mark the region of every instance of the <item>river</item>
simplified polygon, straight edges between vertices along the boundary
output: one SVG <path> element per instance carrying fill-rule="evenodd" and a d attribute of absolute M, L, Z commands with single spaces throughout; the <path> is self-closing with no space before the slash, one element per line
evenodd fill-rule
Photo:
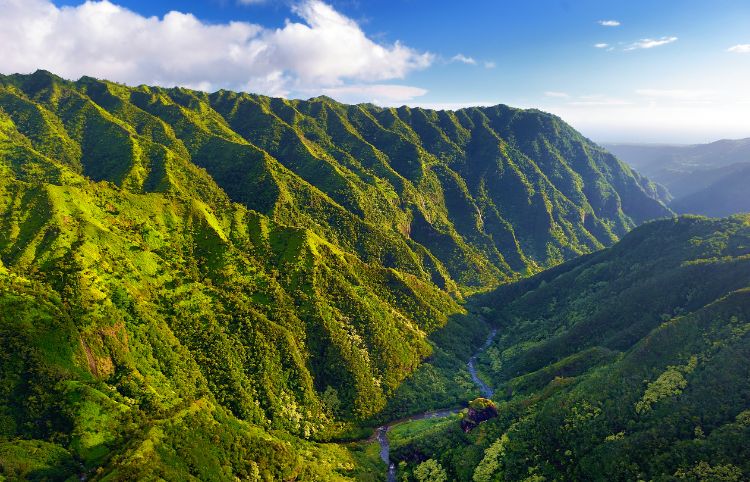
<path fill-rule="evenodd" d="M 475 364 L 478 354 L 488 348 L 492 342 L 496 334 L 496 330 L 493 329 L 485 343 L 470 359 L 467 364 L 468 370 L 474 382 L 478 387 L 481 393 L 484 398 L 491 398 L 494 393 L 493 389 L 480 379 L 475 368 Z"/>
<path fill-rule="evenodd" d="M 396 482 L 396 465 L 390 461 L 390 447 L 387 432 L 395 425 L 403 422 L 421 420 L 431 418 L 442 418 L 459 412 L 461 408 L 451 408 L 425 412 L 405 418 L 392 421 L 384 425 L 377 428 L 375 433 L 380 446 L 380 457 L 388 467 L 387 482 Z M 471 358 L 467 363 L 467 368 L 473 381 L 479 389 L 482 396 L 486 398 L 491 398 L 494 392 L 486 383 L 479 378 L 475 366 L 477 356 L 491 344 L 496 334 L 496 330 L 493 329 L 485 342 Z"/>

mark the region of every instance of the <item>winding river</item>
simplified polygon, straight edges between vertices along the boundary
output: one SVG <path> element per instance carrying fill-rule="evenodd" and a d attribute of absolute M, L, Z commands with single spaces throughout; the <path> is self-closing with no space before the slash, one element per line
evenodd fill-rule
<path fill-rule="evenodd" d="M 471 357 L 467 364 L 467 367 L 473 381 L 478 387 L 481 393 L 484 398 L 491 398 L 494 393 L 493 389 L 480 379 L 475 368 L 475 364 L 478 354 L 489 347 L 497 333 L 495 329 L 493 329 L 483 346 Z"/>
<path fill-rule="evenodd" d="M 445 417 L 459 412 L 461 408 L 450 408 L 426 412 L 409 417 L 392 421 L 384 425 L 377 428 L 375 434 L 380 446 L 380 457 L 386 464 L 388 468 L 387 479 L 388 482 L 396 482 L 396 465 L 390 461 L 390 444 L 388 439 L 387 432 L 394 426 L 404 422 Z M 470 359 L 467 363 L 467 368 L 473 381 L 479 389 L 482 396 L 486 398 L 492 397 L 494 391 L 483 381 L 478 376 L 475 366 L 477 356 L 491 344 L 496 334 L 496 330 L 493 329 L 484 344 Z"/>

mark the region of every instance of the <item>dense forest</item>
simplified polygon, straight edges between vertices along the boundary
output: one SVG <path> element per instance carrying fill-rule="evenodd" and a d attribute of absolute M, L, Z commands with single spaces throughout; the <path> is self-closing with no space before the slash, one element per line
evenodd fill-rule
<path fill-rule="evenodd" d="M 199 480 L 380 480 L 384 470 L 365 444 L 332 442 L 368 437 L 367 426 L 424 409 L 458 405 L 477 394 L 463 364 L 484 341 L 491 322 L 503 328 L 482 369 L 496 382 L 515 387 L 507 376 L 564 361 L 538 337 L 569 336 L 552 321 L 508 328 L 508 324 L 527 315 L 500 287 L 496 301 L 481 301 L 486 317 L 472 313 L 475 294 L 503 285 L 513 292 L 529 285 L 507 284 L 552 267 L 540 277 L 552 276 L 560 263 L 608 247 L 642 222 L 671 215 L 655 186 L 553 115 L 503 106 L 446 111 L 341 104 L 324 97 L 300 101 L 221 91 L 211 94 L 179 88 L 130 87 L 86 77 L 72 83 L 40 70 L 32 75 L 0 76 L 0 474 L 8 479 Z M 595 358 L 567 352 L 589 367 L 612 360 L 656 325 L 650 319 L 617 335 L 615 326 L 589 347 Z M 529 394 L 545 382 L 539 373 L 513 390 Z M 503 361 L 510 346 L 532 347 L 515 355 Z M 713 425 L 703 424 L 707 438 Z"/>
<path fill-rule="evenodd" d="M 448 480 L 486 481 L 537 480 L 654 480 L 747 481 L 750 469 L 750 217 L 744 215 L 721 220 L 687 217 L 649 223 L 632 231 L 613 247 L 583 257 L 479 297 L 499 331 L 492 345 L 478 357 L 485 377 L 495 385 L 498 416 L 466 435 L 454 419 L 413 428 L 407 436 L 398 435 L 392 456 L 400 460 L 405 480 L 423 480 L 419 475 L 430 467 L 445 474 Z"/>

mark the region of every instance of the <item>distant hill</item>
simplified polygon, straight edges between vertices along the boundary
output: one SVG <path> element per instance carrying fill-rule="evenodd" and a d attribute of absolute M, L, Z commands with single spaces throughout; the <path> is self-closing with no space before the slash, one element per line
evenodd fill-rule
<path fill-rule="evenodd" d="M 750 138 L 737 140 L 722 140 L 707 144 L 684 146 L 624 144 L 607 144 L 606 148 L 651 179 L 667 188 L 672 199 L 670 205 L 676 212 L 720 216 L 750 211 L 750 194 L 741 192 L 742 180 L 747 180 L 750 166 Z"/>
<path fill-rule="evenodd" d="M 722 172 L 719 177 L 704 188 L 684 196 L 673 201 L 670 206 L 674 211 L 682 213 L 698 213 L 715 217 L 722 217 L 737 213 L 750 212 L 750 163 L 746 164 L 737 164 L 724 168 L 715 170 L 710 172 Z M 709 177 L 707 173 L 698 172 L 693 175 Z"/>
<path fill-rule="evenodd" d="M 750 138 L 735 140 L 721 140 L 706 144 L 684 145 L 636 144 L 629 143 L 619 144 L 603 144 L 603 146 L 641 172 L 649 176 L 654 176 L 671 171 L 678 172 L 690 172 L 700 169 L 717 168 L 739 163 L 750 162 Z M 663 180 L 656 178 L 659 182 Z"/>

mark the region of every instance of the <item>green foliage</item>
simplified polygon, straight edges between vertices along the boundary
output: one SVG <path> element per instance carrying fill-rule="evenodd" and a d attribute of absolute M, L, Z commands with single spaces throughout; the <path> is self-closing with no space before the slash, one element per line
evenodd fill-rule
<path fill-rule="evenodd" d="M 207 480 L 242 478 L 269 480 L 329 480 L 364 477 L 379 465 L 366 449 L 321 443 L 356 431 L 364 421 L 458 403 L 477 396 L 463 364 L 486 337 L 488 324 L 461 308 L 463 297 L 608 245 L 641 221 L 670 214 L 626 167 L 552 115 L 499 107 L 447 112 L 342 105 L 325 98 L 295 101 L 221 91 L 211 95 L 186 89 L 134 88 L 86 77 L 71 83 L 41 70 L 31 75 L 0 76 L 0 440 L 9 454 L 3 476 L 57 478 Z M 24 444 L 38 444 L 39 452 L 22 458 Z"/>
<path fill-rule="evenodd" d="M 448 113 L 410 109 L 382 109 L 372 106 L 346 106 L 325 98 L 291 101 L 223 91 L 209 95 L 184 89 L 131 88 L 86 77 L 72 84 L 42 71 L 29 76 L 10 76 L 0 79 L 0 111 L 9 114 L 3 128 L 14 140 L 11 145 L 24 144 L 50 160 L 61 163 L 96 180 L 107 180 L 134 192 L 164 191 L 196 194 L 205 201 L 218 201 L 219 195 L 210 192 L 215 181 L 234 201 L 269 215 L 281 223 L 308 228 L 365 260 L 396 267 L 446 286 L 471 291 L 609 244 L 638 222 L 670 213 L 651 194 L 641 178 L 555 117 L 536 111 L 521 111 L 502 106 Z"/>
<path fill-rule="evenodd" d="M 695 466 L 689 469 L 680 469 L 675 474 L 675 479 L 680 480 L 709 481 L 738 481 L 743 480 L 743 473 L 739 468 L 730 464 L 713 466 L 703 460 Z"/>
<path fill-rule="evenodd" d="M 473 400 L 469 403 L 469 408 L 480 411 L 489 408 L 496 408 L 495 404 L 492 400 L 480 397 Z"/>
<path fill-rule="evenodd" d="M 448 478 L 446 472 L 438 462 L 433 459 L 428 459 L 417 466 L 414 471 L 414 476 L 418 482 L 447 482 Z"/>
<path fill-rule="evenodd" d="M 432 346 L 432 353 L 395 391 L 384 409 L 372 421 L 378 424 L 427 411 L 461 406 L 478 395 L 479 391 L 467 370 L 466 363 L 486 340 L 490 330 L 488 324 L 481 317 L 460 315 L 451 317 L 445 326 L 431 334 L 428 340 Z"/>
<path fill-rule="evenodd" d="M 690 374 L 695 368 L 697 364 L 697 357 L 692 357 L 689 363 L 684 367 L 680 367 L 670 366 L 652 382 L 649 383 L 641 399 L 636 404 L 635 409 L 637 413 L 642 414 L 650 410 L 653 404 L 658 402 L 663 399 L 681 394 L 687 385 L 687 380 L 683 374 Z"/>
<path fill-rule="evenodd" d="M 451 426 L 413 439 L 398 448 L 396 460 L 410 460 L 410 453 L 437 460 L 457 480 L 479 481 L 564 479 L 569 480 L 746 480 L 750 471 L 748 414 L 750 389 L 750 229 L 746 215 L 722 220 L 689 217 L 651 223 L 634 230 L 614 247 L 574 261 L 480 297 L 476 304 L 494 307 L 493 314 L 499 326 L 496 340 L 479 360 L 498 388 L 496 401 L 499 416 L 461 438 Z"/>
<path fill-rule="evenodd" d="M 14 441 L 0 441 L 0 473 L 10 480 L 30 480 L 34 481 L 51 480 L 65 480 L 71 473 L 75 473 L 76 467 L 75 461 L 69 452 L 59 445 L 39 440 L 18 440 Z"/>
<path fill-rule="evenodd" d="M 500 479 L 500 461 L 504 455 L 505 446 L 509 441 L 507 434 L 503 434 L 503 436 L 498 439 L 489 446 L 485 451 L 482 459 L 473 474 L 472 480 L 475 482 L 490 482 L 494 479 Z"/>

